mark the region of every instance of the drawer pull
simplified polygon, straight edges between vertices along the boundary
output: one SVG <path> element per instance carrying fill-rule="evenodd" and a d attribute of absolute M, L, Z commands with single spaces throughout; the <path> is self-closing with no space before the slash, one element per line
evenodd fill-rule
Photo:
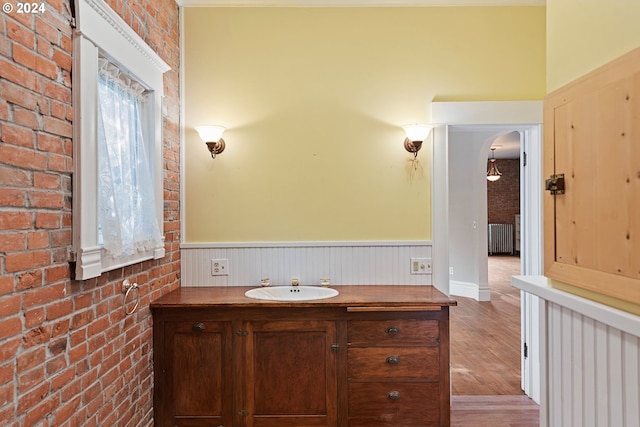
<path fill-rule="evenodd" d="M 391 400 L 399 400 L 400 396 L 400 393 L 397 391 L 392 391 L 388 393 L 388 399 Z"/>
<path fill-rule="evenodd" d="M 203 323 L 197 322 L 199 323 L 194 323 L 192 326 L 192 330 L 196 332 L 201 332 L 205 330 L 205 326 Z"/>
<path fill-rule="evenodd" d="M 389 364 L 398 364 L 400 363 L 400 359 L 399 356 L 390 356 L 386 358 L 386 363 Z"/>
<path fill-rule="evenodd" d="M 386 333 L 390 335 L 397 335 L 400 331 L 400 329 L 396 326 L 391 326 L 393 327 L 389 327 L 386 329 Z"/>

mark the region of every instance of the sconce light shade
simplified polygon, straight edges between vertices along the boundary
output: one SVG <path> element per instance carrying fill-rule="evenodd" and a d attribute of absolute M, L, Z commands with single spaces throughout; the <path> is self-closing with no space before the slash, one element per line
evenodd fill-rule
<path fill-rule="evenodd" d="M 433 127 L 432 125 L 424 124 L 412 124 L 403 126 L 407 137 L 404 142 L 404 146 L 407 151 L 414 154 L 414 157 L 416 157 L 418 152 L 421 148 L 422 143 L 428 136 Z"/>
<path fill-rule="evenodd" d="M 224 151 L 226 145 L 224 140 L 222 139 L 222 135 L 226 128 L 222 126 L 212 125 L 214 126 L 198 126 L 195 128 L 201 138 L 206 144 L 211 154 L 212 158 Z"/>

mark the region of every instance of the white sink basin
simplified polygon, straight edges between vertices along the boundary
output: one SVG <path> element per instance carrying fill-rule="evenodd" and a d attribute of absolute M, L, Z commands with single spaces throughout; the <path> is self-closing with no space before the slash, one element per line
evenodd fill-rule
<path fill-rule="evenodd" d="M 275 286 L 273 287 L 267 287 L 255 288 L 245 292 L 245 296 L 256 299 L 264 300 L 287 301 L 298 301 L 324 299 L 334 297 L 340 293 L 336 290 L 331 288 L 311 286 Z"/>

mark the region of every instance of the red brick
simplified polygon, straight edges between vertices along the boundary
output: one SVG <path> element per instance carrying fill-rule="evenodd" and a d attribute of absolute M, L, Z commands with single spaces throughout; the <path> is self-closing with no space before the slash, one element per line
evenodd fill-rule
<path fill-rule="evenodd" d="M 53 54 L 53 61 L 61 68 L 66 70 L 71 71 L 72 59 L 70 55 L 62 50 L 56 49 Z"/>
<path fill-rule="evenodd" d="M 2 136 L 1 140 L 8 143 L 25 147 L 30 148 L 35 148 L 35 134 L 32 129 L 17 125 L 4 123 L 0 128 L 0 132 Z"/>
<path fill-rule="evenodd" d="M 49 331 L 47 327 L 40 326 L 40 327 L 29 330 L 27 333 L 23 334 L 23 348 L 27 349 L 39 345 L 41 345 L 47 342 L 49 335 Z"/>
<path fill-rule="evenodd" d="M 13 364 L 5 364 L 7 365 L 0 366 L 0 385 L 4 385 L 12 382 L 15 375 L 15 368 Z M 0 399 L 0 406 L 3 404 Z"/>
<path fill-rule="evenodd" d="M 5 297 L 0 297 L 0 318 L 6 317 L 20 313 L 20 303 L 21 298 L 19 294 L 10 295 Z"/>
<path fill-rule="evenodd" d="M 54 192 L 46 191 L 33 191 L 29 193 L 29 198 L 31 207 L 40 208 L 59 209 L 64 207 L 64 198 L 63 194 Z"/>
<path fill-rule="evenodd" d="M 36 58 L 37 56 L 31 49 L 27 49 L 19 44 L 15 44 L 13 48 L 13 59 L 16 63 L 24 66 L 32 70 L 35 70 L 36 64 Z"/>
<path fill-rule="evenodd" d="M 41 249 L 45 248 L 49 246 L 49 232 L 32 232 L 28 234 L 28 249 L 32 250 L 37 249 Z"/>
<path fill-rule="evenodd" d="M 61 154 L 67 154 L 65 151 L 65 139 L 59 136 L 45 133 L 37 133 L 37 148 L 43 151 L 56 153 Z"/>
<path fill-rule="evenodd" d="M 47 283 L 53 283 L 70 278 L 70 269 L 68 264 L 63 264 L 65 265 L 60 265 L 49 267 L 45 269 L 45 279 Z M 71 300 L 66 300 L 65 303 L 72 305 Z"/>
<path fill-rule="evenodd" d="M 25 126 L 34 129 L 38 129 L 39 125 L 36 114 L 32 111 L 20 108 L 16 106 L 14 109 L 14 122 L 18 125 Z"/>
<path fill-rule="evenodd" d="M 26 207 L 25 200 L 26 202 L 26 190 L 22 189 L 8 189 L 4 188 L 0 194 L 0 206 L 15 207 Z"/>
<path fill-rule="evenodd" d="M 69 383 L 75 378 L 75 371 L 73 367 L 70 367 L 60 372 L 56 375 L 51 378 L 51 392 L 54 392 L 62 388 Z"/>
<path fill-rule="evenodd" d="M 39 367 L 23 374 L 18 376 L 17 384 L 19 393 L 23 393 L 29 390 L 35 386 L 42 383 L 44 379 L 44 371 L 43 367 Z"/>
<path fill-rule="evenodd" d="M 59 403 L 59 397 L 49 397 L 45 399 L 43 395 L 43 400 L 33 408 L 28 411 L 25 417 L 25 425 L 35 425 L 38 420 L 45 419 L 46 416 L 51 413 L 54 412 Z"/>
<path fill-rule="evenodd" d="M 35 36 L 32 32 L 20 25 L 10 21 L 6 21 L 7 34 L 9 38 L 21 44 L 26 47 L 31 48 L 35 47 Z M 16 14 L 16 18 L 20 14 Z"/>
<path fill-rule="evenodd" d="M 75 414 L 76 414 L 81 403 L 81 399 L 79 396 L 67 402 L 66 402 L 55 411 L 55 425 L 62 425 L 63 422 L 71 418 Z M 115 423 L 111 424 L 107 423 L 102 424 L 105 425 L 116 425 Z"/>
<path fill-rule="evenodd" d="M 18 277 L 18 290 L 23 290 L 41 286 L 43 282 L 43 275 L 41 270 L 35 270 L 35 271 L 24 273 Z"/>
<path fill-rule="evenodd" d="M 10 318 L 0 319 L 0 339 L 2 339 L 20 334 L 22 331 L 22 323 L 19 317 L 15 316 Z M 3 343 L 4 348 L 5 343 Z"/>
<path fill-rule="evenodd" d="M 60 33 L 58 30 L 43 19 L 37 15 L 35 22 L 35 29 L 37 34 L 43 37 L 48 41 L 54 44 L 58 44 L 60 41 Z"/>
<path fill-rule="evenodd" d="M 7 144 L 2 144 L 0 147 L 0 156 L 6 164 L 10 164 L 26 168 L 44 170 L 47 168 L 47 158 L 45 154 L 31 150 Z"/>
<path fill-rule="evenodd" d="M 41 172 L 34 172 L 33 177 L 34 184 L 32 185 L 36 188 L 43 189 L 47 189 L 58 190 L 62 189 L 61 184 L 60 176 L 56 174 L 45 173 Z M 49 151 L 48 149 L 44 151 Z"/>
<path fill-rule="evenodd" d="M 46 351 L 44 347 L 40 347 L 29 351 L 24 352 L 17 356 L 16 359 L 17 364 L 16 364 L 18 372 L 22 373 L 27 371 L 39 365 L 43 364 L 46 359 Z"/>
<path fill-rule="evenodd" d="M 14 395 L 15 397 L 14 388 L 15 388 L 13 384 L 10 384 L 5 386 L 0 387 L 0 408 L 1 408 L 8 403 L 14 401 Z M 8 420 L 12 419 L 13 413 L 12 415 L 13 410 L 12 406 L 7 406 L 6 412 L 0 409 L 0 420 Z"/>
<path fill-rule="evenodd" d="M 7 272 L 15 272 L 33 269 L 45 266 L 49 264 L 51 260 L 51 254 L 47 251 L 30 251 L 25 253 L 9 254 L 7 255 L 5 261 L 5 267 Z"/>
<path fill-rule="evenodd" d="M 0 276 L 0 296 L 8 294 L 14 292 L 15 288 L 15 281 L 14 277 L 9 275 L 4 275 L 6 276 Z"/>
<path fill-rule="evenodd" d="M 23 170 L 7 166 L 0 165 L 0 182 L 2 182 L 4 187 L 27 187 L 31 186 L 31 173 Z"/>
<path fill-rule="evenodd" d="M 56 284 L 43 287 L 31 289 L 25 292 L 23 296 L 23 307 L 33 307 L 35 306 L 49 304 L 65 296 L 65 284 Z"/>
<path fill-rule="evenodd" d="M 70 322 L 68 319 L 57 322 L 52 326 L 51 333 L 52 338 L 55 337 L 64 335 L 67 336 L 70 328 Z M 58 313 L 51 310 L 51 305 L 47 306 L 47 320 L 50 320 L 56 317 L 60 317 L 63 315 Z M 64 314 L 66 315 L 70 314 L 71 310 Z"/>
<path fill-rule="evenodd" d="M 21 251 L 25 249 L 26 236 L 25 233 L 0 233 L 0 252 L 16 252 Z M 0 291 L 0 296 L 2 293 Z"/>
<path fill-rule="evenodd" d="M 36 47 L 36 51 L 41 55 L 47 58 L 51 58 L 53 53 L 53 48 L 50 42 L 45 39 L 41 37 L 38 37 L 36 41 L 37 46 Z"/>
<path fill-rule="evenodd" d="M 88 348 L 83 337 L 83 342 L 79 345 L 71 348 L 68 353 L 69 355 L 69 363 L 75 363 L 81 360 L 85 359 L 88 353 Z"/>
<path fill-rule="evenodd" d="M 81 327 L 85 326 L 90 323 L 93 319 L 93 315 L 92 311 L 84 311 L 75 314 L 72 319 L 71 329 L 77 329 Z"/>
<path fill-rule="evenodd" d="M 71 103 L 71 90 L 68 88 L 55 82 L 46 81 L 44 87 L 44 95 L 52 99 L 62 102 L 67 103 Z"/>
<path fill-rule="evenodd" d="M 45 212 L 36 212 L 36 220 L 35 224 L 36 228 L 41 229 L 58 229 L 61 225 L 61 213 Z M 1 219 L 0 221 L 0 227 L 1 225 Z"/>
<path fill-rule="evenodd" d="M 45 310 L 41 307 L 28 310 L 24 310 L 25 328 L 32 328 L 40 325 L 44 322 L 45 318 Z"/>
<path fill-rule="evenodd" d="M 49 357 L 45 365 L 45 370 L 48 376 L 50 377 L 58 372 L 60 372 L 67 367 L 67 364 L 64 356 L 66 340 L 63 340 L 56 343 L 56 345 L 52 347 L 52 354 L 57 355 L 53 358 Z"/>
<path fill-rule="evenodd" d="M 70 246 L 72 242 L 72 233 L 70 229 L 61 230 L 53 231 L 52 234 L 51 243 L 52 247 Z"/>
<path fill-rule="evenodd" d="M 31 228 L 32 221 L 32 217 L 30 212 L 12 212 L 0 212 L 0 230 L 20 230 L 27 229 Z"/>
<path fill-rule="evenodd" d="M 30 110 L 35 110 L 44 102 L 40 96 L 31 90 L 35 90 L 39 80 L 31 73 L 28 70 L 17 67 L 15 64 L 0 60 L 0 72 L 7 80 L 16 84 L 0 81 L 0 91 L 5 99 L 10 102 Z"/>
<path fill-rule="evenodd" d="M 51 104 L 51 113 L 52 117 L 59 119 L 66 120 L 67 118 L 67 105 L 63 103 L 52 101 Z"/>
<path fill-rule="evenodd" d="M 38 55 L 36 58 L 35 71 L 51 79 L 56 79 L 58 74 L 58 68 L 56 63 L 42 56 Z"/>

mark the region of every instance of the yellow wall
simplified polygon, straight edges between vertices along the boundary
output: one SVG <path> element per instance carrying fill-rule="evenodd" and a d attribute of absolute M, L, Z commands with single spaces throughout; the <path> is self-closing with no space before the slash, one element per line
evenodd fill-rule
<path fill-rule="evenodd" d="M 630 51 L 640 45 L 640 1 L 636 0 L 547 0 L 547 88 L 549 92 Z"/>
<path fill-rule="evenodd" d="M 550 92 L 564 85 L 626 53 L 640 46 L 640 2 L 636 0 L 547 0 L 547 87 Z M 636 314 L 640 314 L 640 305 L 616 299 L 552 280 L 553 286 L 571 293 Z"/>
<path fill-rule="evenodd" d="M 186 242 L 277 241 L 423 240 L 431 238 L 430 143 L 418 155 L 423 171 L 410 176 L 408 169 L 410 155 L 403 148 L 403 124 L 430 121 L 430 101 L 521 100 L 542 99 L 545 93 L 545 7 L 482 7 L 478 8 L 185 8 L 185 171 Z M 213 161 L 193 127 L 202 124 L 226 125 L 226 151 Z"/>

